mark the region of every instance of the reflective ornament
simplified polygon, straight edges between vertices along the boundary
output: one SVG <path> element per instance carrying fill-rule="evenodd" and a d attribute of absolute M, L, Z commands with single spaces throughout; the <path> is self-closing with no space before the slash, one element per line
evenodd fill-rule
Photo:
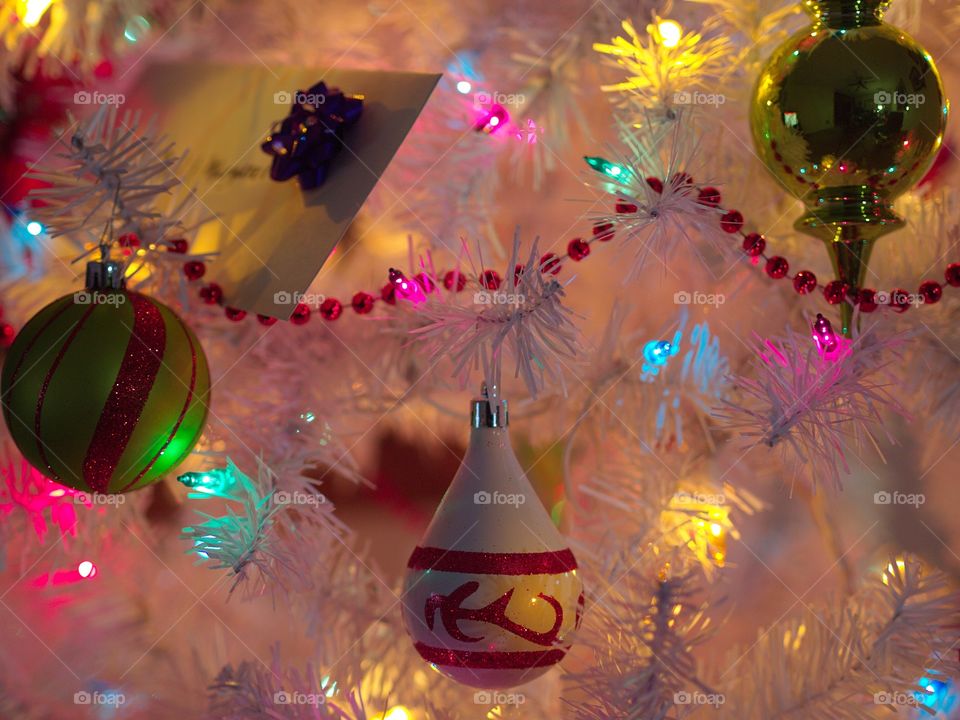
<path fill-rule="evenodd" d="M 464 459 L 422 540 L 411 555 L 404 584 L 403 618 L 419 654 L 443 674 L 463 684 L 484 688 L 506 688 L 530 682 L 559 662 L 570 648 L 569 634 L 579 625 L 583 606 L 582 586 L 574 556 L 546 512 L 513 453 L 506 425 L 506 403 L 484 398 L 473 401 L 471 438 Z"/>
<path fill-rule="evenodd" d="M 153 482 L 178 465 L 192 449 L 201 434 L 206 419 L 210 385 L 206 359 L 196 336 L 171 309 L 146 295 L 121 289 L 86 291 L 62 297 L 42 309 L 23 327 L 7 354 L 2 371 L 2 409 L 10 435 L 27 461 L 45 476 L 71 488 L 87 492 L 116 493 L 137 489 Z"/>
<path fill-rule="evenodd" d="M 808 212 L 796 222 L 796 228 L 826 242 L 838 279 L 851 288 L 861 288 L 873 243 L 879 236 L 902 227 L 904 221 L 892 210 L 891 201 L 917 184 L 929 167 L 941 143 L 948 111 L 940 78 L 929 54 L 907 34 L 881 20 L 887 4 L 878 0 L 805 0 L 804 4 L 814 23 L 794 35 L 776 50 L 758 77 L 751 109 L 751 128 L 758 153 L 777 180 L 806 205 Z M 849 334 L 853 306 L 844 302 L 841 306 L 844 333 Z"/>

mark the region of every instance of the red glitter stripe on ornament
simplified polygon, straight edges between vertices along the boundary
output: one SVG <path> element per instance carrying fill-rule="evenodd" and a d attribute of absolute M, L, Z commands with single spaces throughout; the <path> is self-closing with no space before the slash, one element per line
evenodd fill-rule
<path fill-rule="evenodd" d="M 80 318 L 67 337 L 54 360 L 45 377 L 39 393 L 36 407 L 34 433 L 37 443 L 38 452 L 50 475 L 55 481 L 60 479 L 52 467 L 46 455 L 45 446 L 41 439 L 41 419 L 43 406 L 50 383 L 55 372 L 70 346 L 82 327 L 95 309 L 96 305 L 91 304 Z"/>
<path fill-rule="evenodd" d="M 99 419 L 83 465 L 84 480 L 94 492 L 106 492 L 120 459 L 136 428 L 161 364 L 166 344 L 165 324 L 159 309 L 145 296 L 131 292 L 125 295 L 133 305 L 134 325 L 118 374 Z"/>
<path fill-rule="evenodd" d="M 576 558 L 569 549 L 558 551 L 535 553 L 493 553 L 447 550 L 441 548 L 417 546 L 413 552 L 408 563 L 408 568 L 415 570 L 430 570 L 471 574 L 516 575 L 557 574 L 577 570 Z"/>
<path fill-rule="evenodd" d="M 554 665 L 564 658 L 567 649 L 555 649 L 547 651 L 503 651 L 497 652 L 471 651 L 432 647 L 420 642 L 415 642 L 415 648 L 424 660 L 431 664 L 445 666 L 456 666 L 475 669 L 526 669 Z"/>
<path fill-rule="evenodd" d="M 37 332 L 28 342 L 24 348 L 16 365 L 11 375 L 11 389 L 22 366 L 26 358 L 33 347 L 39 339 L 50 326 L 74 304 L 73 302 L 66 302 L 39 328 Z"/>
<path fill-rule="evenodd" d="M 197 357 L 196 350 L 189 333 L 181 322 L 190 349 L 192 361 L 191 377 L 185 402 L 176 422 L 168 435 L 166 440 L 160 449 L 132 481 L 122 488 L 119 492 L 125 492 L 135 486 L 152 467 L 164 453 L 178 431 L 188 411 L 196 390 L 197 368 Z"/>

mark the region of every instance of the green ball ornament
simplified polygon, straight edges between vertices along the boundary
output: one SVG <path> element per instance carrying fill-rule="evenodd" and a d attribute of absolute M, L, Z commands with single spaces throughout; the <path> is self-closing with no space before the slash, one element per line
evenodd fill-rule
<path fill-rule="evenodd" d="M 148 296 L 121 288 L 102 291 L 87 291 L 61 297 L 44 308 L 24 326 L 8 352 L 2 369 L 2 410 L 7 427 L 21 454 L 40 472 L 55 481 L 80 491 L 103 493 L 122 493 L 149 485 L 177 466 L 194 447 L 203 429 L 208 411 L 210 380 L 206 357 L 195 335 L 170 308 Z"/>
<path fill-rule="evenodd" d="M 838 278 L 853 288 L 861 288 L 874 240 L 903 226 L 903 221 L 893 210 L 890 202 L 916 184 L 930 166 L 941 143 L 946 124 L 948 107 L 939 74 L 926 50 L 904 32 L 882 21 L 888 3 L 877 0 L 805 0 L 804 6 L 814 21 L 782 44 L 763 67 L 755 87 L 750 114 L 752 134 L 758 154 L 781 185 L 806 205 L 807 213 L 796 222 L 797 229 L 825 241 Z M 843 302 L 845 332 L 849 332 L 851 306 Z"/>

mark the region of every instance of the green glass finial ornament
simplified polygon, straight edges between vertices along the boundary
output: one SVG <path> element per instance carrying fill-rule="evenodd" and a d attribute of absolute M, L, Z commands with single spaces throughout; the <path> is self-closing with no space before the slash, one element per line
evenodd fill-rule
<path fill-rule="evenodd" d="M 948 111 L 940 76 L 928 52 L 907 34 L 881 20 L 888 3 L 877 0 L 804 0 L 803 5 L 814 21 L 779 47 L 762 69 L 755 88 L 751 111 L 751 130 L 760 157 L 780 183 L 806 205 L 807 211 L 794 227 L 825 242 L 838 278 L 852 288 L 862 288 L 873 241 L 905 224 L 892 208 L 892 201 L 917 183 L 928 169 L 942 141 Z M 852 305 L 841 302 L 843 332 L 851 335 Z"/>

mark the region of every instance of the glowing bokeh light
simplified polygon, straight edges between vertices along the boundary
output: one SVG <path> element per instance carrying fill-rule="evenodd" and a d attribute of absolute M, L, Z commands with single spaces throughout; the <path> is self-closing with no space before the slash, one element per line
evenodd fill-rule
<path fill-rule="evenodd" d="M 462 94 L 468 94 L 472 88 L 472 84 L 468 81 L 462 80 L 457 82 L 456 87 L 457 91 Z"/>
<path fill-rule="evenodd" d="M 661 44 L 665 47 L 672 48 L 678 45 L 682 37 L 682 28 L 676 21 L 670 20 L 663 20 L 657 26 L 658 32 L 661 38 Z"/>

